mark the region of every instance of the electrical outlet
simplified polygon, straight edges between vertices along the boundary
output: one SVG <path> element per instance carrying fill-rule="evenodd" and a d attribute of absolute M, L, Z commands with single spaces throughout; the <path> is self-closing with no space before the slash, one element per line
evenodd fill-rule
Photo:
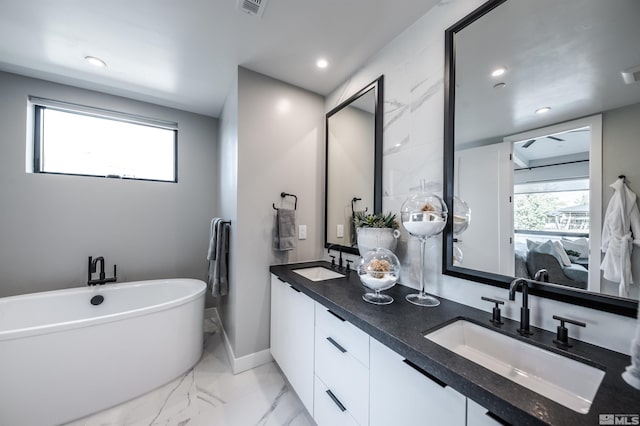
<path fill-rule="evenodd" d="M 338 224 L 337 227 L 337 238 L 343 238 L 344 236 L 344 225 L 342 224 Z"/>
<path fill-rule="evenodd" d="M 298 235 L 298 239 L 301 240 L 305 240 L 307 237 L 307 226 L 305 225 L 299 225 Z"/>

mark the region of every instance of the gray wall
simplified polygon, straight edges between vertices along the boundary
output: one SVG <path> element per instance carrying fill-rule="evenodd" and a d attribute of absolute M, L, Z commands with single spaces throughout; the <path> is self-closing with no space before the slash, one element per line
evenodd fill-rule
<path fill-rule="evenodd" d="M 318 259 L 322 256 L 324 161 L 324 98 L 291 85 L 240 67 L 238 72 L 237 94 L 231 93 L 227 98 L 222 116 L 221 148 L 225 162 L 221 169 L 221 190 L 222 204 L 234 200 L 232 179 L 237 178 L 237 210 L 229 209 L 229 217 L 235 217 L 235 223 L 232 227 L 232 262 L 230 294 L 221 299 L 220 308 L 225 329 L 236 358 L 269 349 L 270 293 L 270 280 L 268 271 L 270 264 Z M 296 240 L 297 246 L 294 251 L 277 253 L 272 250 L 275 212 L 271 204 L 279 205 L 281 191 L 298 195 L 297 224 L 307 224 L 307 240 Z"/>
<path fill-rule="evenodd" d="M 219 143 L 217 156 L 220 188 L 219 188 L 217 206 L 217 216 L 231 221 L 229 263 L 229 291 L 228 295 L 219 299 L 217 306 L 227 337 L 232 348 L 236 347 L 237 322 L 235 318 L 238 311 L 236 305 L 238 293 L 236 289 L 238 285 L 237 270 L 238 255 L 237 248 L 238 237 L 240 230 L 237 225 L 238 157 L 238 80 L 236 76 L 225 101 L 220 119 Z"/>
<path fill-rule="evenodd" d="M 105 256 L 110 276 L 114 262 L 118 265 L 119 281 L 176 277 L 205 278 L 209 223 L 213 213 L 217 180 L 214 161 L 216 152 L 217 119 L 113 96 L 6 73 L 0 73 L 0 225 L 0 297 L 84 285 L 87 279 L 87 256 Z M 27 137 L 27 100 L 30 95 L 114 110 L 175 122 L 179 124 L 179 184 L 26 173 Z"/>
<path fill-rule="evenodd" d="M 603 206 L 603 217 L 613 192 L 609 185 L 615 181 L 620 174 L 625 174 L 628 187 L 640 197 L 640 168 L 637 163 L 640 158 L 640 104 L 636 104 L 603 113 Z M 634 247 L 632 258 L 632 271 L 635 283 L 630 287 L 630 297 L 636 299 L 640 298 L 640 248 Z M 602 278 L 602 293 L 618 295 L 618 284 L 610 282 Z"/>

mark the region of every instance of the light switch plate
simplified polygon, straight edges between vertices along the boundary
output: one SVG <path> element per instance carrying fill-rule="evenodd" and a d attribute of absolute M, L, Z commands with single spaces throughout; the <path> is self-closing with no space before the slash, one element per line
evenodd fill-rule
<path fill-rule="evenodd" d="M 307 226 L 305 225 L 299 225 L 298 235 L 298 239 L 301 240 L 305 240 L 307 237 Z"/>
<path fill-rule="evenodd" d="M 344 225 L 342 224 L 338 224 L 337 227 L 337 238 L 343 238 L 344 236 Z"/>

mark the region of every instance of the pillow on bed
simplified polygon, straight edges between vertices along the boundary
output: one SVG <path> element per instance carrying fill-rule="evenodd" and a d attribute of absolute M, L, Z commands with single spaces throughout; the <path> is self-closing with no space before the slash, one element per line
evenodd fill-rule
<path fill-rule="evenodd" d="M 558 255 L 560 256 L 561 262 L 565 267 L 573 265 L 570 259 L 563 246 L 562 242 L 558 241 L 555 241 L 553 242 L 556 248 Z"/>
<path fill-rule="evenodd" d="M 562 243 L 566 250 L 572 250 L 581 254 L 577 257 L 579 258 L 584 259 L 588 258 L 589 250 L 589 246 L 588 239 L 584 238 L 580 238 L 575 240 L 571 240 L 563 238 Z"/>
<path fill-rule="evenodd" d="M 558 250 L 555 244 L 551 240 L 547 240 L 546 242 L 534 246 L 530 250 L 530 252 L 547 254 L 551 255 L 557 259 L 561 267 L 564 263 Z"/>

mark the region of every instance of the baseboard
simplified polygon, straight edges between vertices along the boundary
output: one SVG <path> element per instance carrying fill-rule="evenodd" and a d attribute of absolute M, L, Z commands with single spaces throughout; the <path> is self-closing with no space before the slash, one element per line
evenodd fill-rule
<path fill-rule="evenodd" d="M 234 375 L 251 369 L 267 363 L 273 361 L 273 358 L 270 352 L 270 349 L 267 349 L 240 357 L 236 358 L 229 340 L 218 312 L 217 308 L 210 308 L 206 311 L 213 311 L 222 331 L 223 340 L 226 352 L 228 356 L 231 365 L 232 371 Z"/>

